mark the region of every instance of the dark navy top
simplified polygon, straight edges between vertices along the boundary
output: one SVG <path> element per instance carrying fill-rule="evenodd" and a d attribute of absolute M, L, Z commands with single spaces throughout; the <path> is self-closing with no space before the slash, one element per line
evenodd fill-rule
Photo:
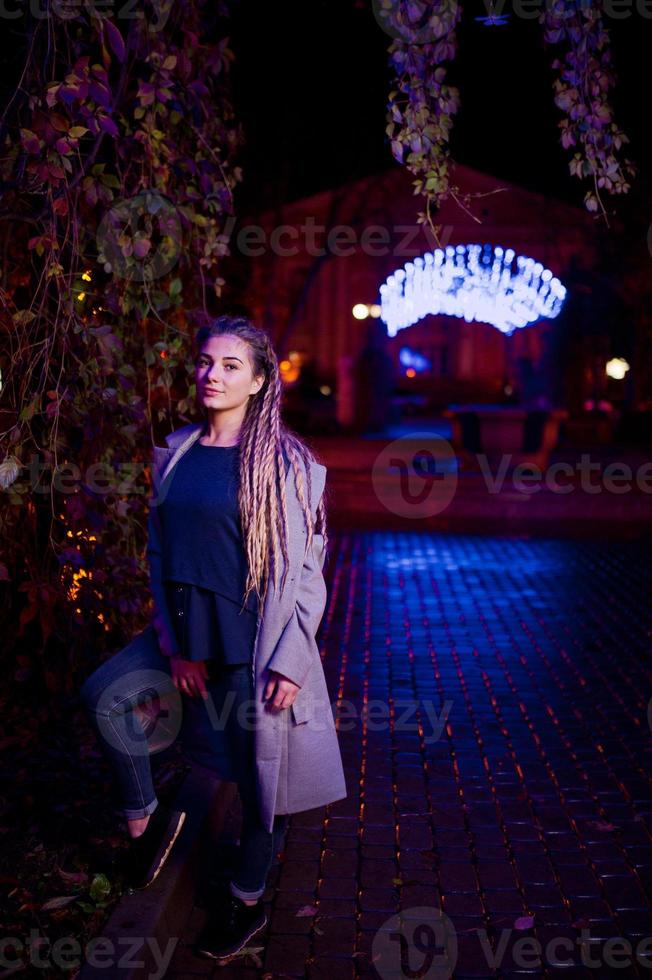
<path fill-rule="evenodd" d="M 258 598 L 255 592 L 250 595 L 244 610 L 240 613 L 247 575 L 247 565 L 237 501 L 239 478 L 239 445 L 227 447 L 204 446 L 197 439 L 175 465 L 165 499 L 159 506 L 162 534 L 162 578 L 181 656 L 193 661 L 213 659 L 228 665 L 251 662 L 257 622 Z M 290 463 L 286 456 L 286 474 Z"/>

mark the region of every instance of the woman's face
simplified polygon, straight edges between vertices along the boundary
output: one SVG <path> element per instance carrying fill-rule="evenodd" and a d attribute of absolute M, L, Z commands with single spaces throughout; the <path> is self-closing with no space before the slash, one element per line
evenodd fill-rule
<path fill-rule="evenodd" d="M 199 404 L 208 409 L 230 409 L 245 405 L 250 395 L 255 394 L 262 386 L 265 377 L 254 378 L 247 344 L 235 335 L 226 334 L 209 338 L 202 347 L 196 361 L 196 387 Z"/>

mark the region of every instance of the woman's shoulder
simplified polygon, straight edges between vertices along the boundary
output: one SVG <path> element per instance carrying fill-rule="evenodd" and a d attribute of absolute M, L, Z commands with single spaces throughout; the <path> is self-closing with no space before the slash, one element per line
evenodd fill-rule
<path fill-rule="evenodd" d="M 165 438 L 166 443 L 169 448 L 175 449 L 192 433 L 202 428 L 202 423 L 190 423 L 168 434 Z"/>
<path fill-rule="evenodd" d="M 323 464 L 314 459 L 309 459 L 306 464 L 299 454 L 298 459 L 299 468 L 305 473 L 309 469 L 311 480 L 314 481 L 323 482 L 327 472 L 327 467 Z M 289 464 L 289 458 L 284 449 L 283 454 L 287 467 Z"/>

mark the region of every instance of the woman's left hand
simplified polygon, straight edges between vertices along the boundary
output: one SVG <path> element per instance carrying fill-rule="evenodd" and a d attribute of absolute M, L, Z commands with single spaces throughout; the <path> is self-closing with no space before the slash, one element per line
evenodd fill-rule
<path fill-rule="evenodd" d="M 300 687 L 288 678 L 281 674 L 275 671 L 270 671 L 270 676 L 267 682 L 264 692 L 264 698 L 273 708 L 284 709 L 289 708 L 295 699 Z"/>

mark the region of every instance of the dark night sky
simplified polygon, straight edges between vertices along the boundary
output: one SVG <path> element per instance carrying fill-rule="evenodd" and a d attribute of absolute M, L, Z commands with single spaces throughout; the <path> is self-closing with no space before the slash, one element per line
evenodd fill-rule
<path fill-rule="evenodd" d="M 227 31 L 236 58 L 232 68 L 236 117 L 243 123 L 247 141 L 240 158 L 245 180 L 235 193 L 238 213 L 300 197 L 396 166 L 385 133 L 387 95 L 391 81 L 386 52 L 391 40 L 375 21 L 371 0 L 284 0 L 282 4 L 232 0 L 230 21 L 221 20 L 209 1 L 206 8 L 218 37 Z M 551 53 L 543 46 L 541 25 L 512 15 L 506 27 L 487 27 L 473 18 L 486 14 L 485 2 L 466 3 L 462 24 L 458 29 L 459 50 L 448 77 L 461 90 L 462 107 L 455 118 L 452 139 L 453 157 L 462 163 L 529 188 L 552 194 L 581 206 L 588 184 L 568 175 L 570 152 L 560 147 L 558 124 L 561 114 L 553 103 Z M 606 17 L 618 80 L 614 98 L 617 121 L 633 141 L 625 149 L 650 181 L 652 158 L 649 148 L 650 84 L 649 53 L 652 49 L 652 0 L 631 0 L 631 15 L 622 21 Z M 0 45 L 6 69 L 0 77 L 1 105 L 9 100 L 24 62 L 26 39 L 24 22 L 11 20 L 0 33 Z M 651 10 L 647 19 L 636 11 L 636 3 L 646 3 Z M 512 10 L 512 0 L 504 0 L 504 12 Z"/>
<path fill-rule="evenodd" d="M 236 57 L 233 72 L 236 112 L 244 125 L 248 143 L 242 157 L 244 184 L 238 191 L 240 212 L 302 196 L 395 166 L 385 134 L 385 105 L 391 77 L 387 63 L 389 39 L 376 22 L 370 0 L 290 0 L 286 3 L 257 5 L 235 4 L 230 42 Z M 473 18 L 487 13 L 483 4 L 468 4 L 458 34 L 459 52 L 448 78 L 461 89 L 462 106 L 455 119 L 452 141 L 454 157 L 460 162 L 531 189 L 553 194 L 581 206 L 587 185 L 568 174 L 569 151 L 560 146 L 557 124 L 562 115 L 553 103 L 551 53 L 543 46 L 541 25 L 512 16 L 505 27 L 487 27 Z M 648 53 L 652 46 L 652 21 L 637 14 L 634 1 L 630 18 L 619 21 L 607 19 L 618 83 L 615 101 L 617 121 L 632 140 L 627 152 L 637 160 L 643 172 L 648 170 L 649 152 L 646 146 L 649 112 L 649 84 Z"/>

